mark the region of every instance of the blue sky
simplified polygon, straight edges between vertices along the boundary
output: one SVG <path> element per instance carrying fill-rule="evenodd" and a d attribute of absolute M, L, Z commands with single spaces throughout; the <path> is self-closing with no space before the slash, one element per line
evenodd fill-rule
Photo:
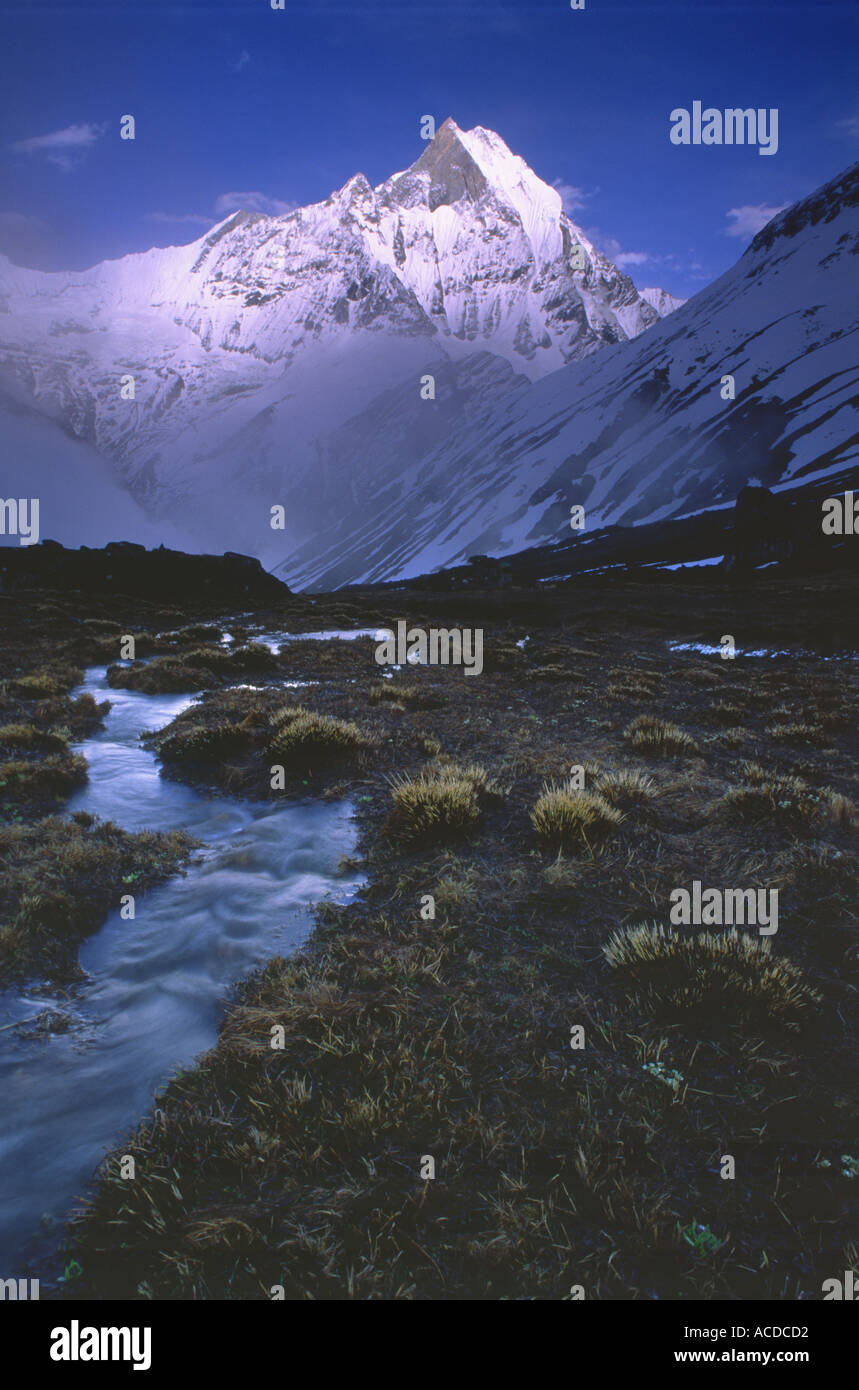
<path fill-rule="evenodd" d="M 859 157 L 859 7 L 851 0 L 835 3 L 656 4 L 587 0 L 585 11 L 572 11 L 567 0 L 525 0 L 509 6 L 493 0 L 398 0 L 392 4 L 286 0 L 286 10 L 273 12 L 269 0 L 162 2 L 158 0 L 28 1 L 23 5 L 0 3 L 0 248 L 17 262 L 45 269 L 76 268 L 153 246 L 188 242 L 238 205 L 274 211 L 321 200 L 359 170 L 375 184 L 419 157 L 421 116 L 493 127 L 545 180 L 561 186 L 574 219 L 637 280 L 689 296 L 732 264 L 769 212 L 807 194 Z M 770 157 L 749 146 L 678 147 L 669 142 L 670 112 L 698 100 L 712 107 L 779 108 L 779 150 Z M 135 116 L 136 140 L 120 140 L 120 117 Z"/>

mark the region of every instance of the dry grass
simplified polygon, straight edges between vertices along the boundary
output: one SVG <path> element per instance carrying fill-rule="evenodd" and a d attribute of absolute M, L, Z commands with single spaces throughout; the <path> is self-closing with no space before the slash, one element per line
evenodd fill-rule
<path fill-rule="evenodd" d="M 272 718 L 274 731 L 268 746 L 270 755 L 287 764 L 305 764 L 309 761 L 353 754 L 367 747 L 371 741 L 355 723 L 307 710 L 298 705 L 279 710 Z"/>
<path fill-rule="evenodd" d="M 787 959 L 772 957 L 770 941 L 732 931 L 721 934 L 702 933 L 695 936 L 680 936 L 655 925 L 641 925 L 617 931 L 603 949 L 610 967 L 623 975 L 633 990 L 644 995 L 652 1009 L 672 1014 L 695 1012 L 704 1020 L 795 1028 L 813 1017 L 823 1002 L 818 991 L 805 982 L 801 971 Z"/>
<path fill-rule="evenodd" d="M 650 715 L 640 715 L 629 724 L 624 732 L 624 737 L 636 751 L 657 756 L 676 754 L 690 755 L 697 752 L 697 744 L 693 737 L 672 723 Z"/>
<path fill-rule="evenodd" d="M 575 789 L 570 781 L 559 784 L 546 784 L 531 812 L 531 822 L 539 838 L 549 844 L 567 847 L 590 843 L 590 839 L 604 835 L 618 826 L 624 817 L 600 792 Z"/>
<path fill-rule="evenodd" d="M 439 764 L 423 771 L 416 776 L 400 775 L 391 781 L 391 808 L 388 820 L 389 832 L 396 838 L 406 841 L 426 840 L 431 842 L 455 839 L 473 833 L 481 820 L 481 798 L 487 794 L 489 785 L 485 769 L 476 765 Z"/>
<path fill-rule="evenodd" d="M 372 704 L 394 704 L 406 709 L 417 710 L 435 708 L 441 705 L 442 701 L 439 693 L 420 683 L 401 681 L 393 678 L 376 682 L 368 688 L 367 699 Z"/>
<path fill-rule="evenodd" d="M 598 774 L 596 781 L 596 790 L 612 806 L 622 811 L 649 806 L 659 795 L 658 788 L 652 776 L 635 769 L 612 771 Z"/>
<path fill-rule="evenodd" d="M 827 790 L 817 791 L 800 777 L 769 772 L 756 762 L 745 762 L 741 768 L 742 783 L 726 792 L 722 802 L 731 814 L 748 821 L 768 820 L 795 825 L 818 819 L 831 801 L 831 793 Z"/>

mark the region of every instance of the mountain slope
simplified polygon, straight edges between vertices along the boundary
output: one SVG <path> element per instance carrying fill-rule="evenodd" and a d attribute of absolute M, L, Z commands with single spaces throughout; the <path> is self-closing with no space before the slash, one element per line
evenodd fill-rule
<path fill-rule="evenodd" d="M 659 520 L 730 502 L 750 477 L 775 488 L 826 476 L 859 459 L 859 261 L 859 168 L 858 164 L 767 224 L 731 271 L 635 341 L 612 347 L 511 392 L 499 406 L 495 401 L 410 469 L 370 469 L 364 433 L 356 431 L 349 453 L 358 476 L 377 481 L 361 508 L 284 559 L 281 570 L 298 587 L 416 575 L 476 553 L 506 554 L 528 546 L 570 538 L 570 506 L 584 504 L 588 527 Z M 319 478 L 316 507 L 331 508 L 323 479 Z M 335 432 L 323 444 L 329 449 L 346 448 Z"/>
<path fill-rule="evenodd" d="M 640 290 L 641 297 L 655 309 L 656 309 L 661 318 L 683 305 L 687 301 L 671 294 L 667 291 L 658 287 L 645 287 Z"/>
<path fill-rule="evenodd" d="M 76 272 L 43 275 L 0 260 L 0 402 L 39 412 L 107 458 L 118 480 L 153 519 L 189 529 L 203 549 L 218 545 L 279 559 L 268 523 L 271 505 L 286 506 L 290 544 L 305 539 L 314 521 L 306 502 L 307 487 L 320 466 L 319 435 L 350 420 L 391 389 L 408 383 L 418 404 L 421 375 L 464 370 L 472 392 L 503 396 L 513 375 L 534 379 L 616 342 L 626 341 L 659 320 L 659 314 L 565 216 L 558 192 L 541 181 L 494 133 L 479 128 L 466 133 L 447 120 L 412 167 L 373 189 L 360 173 L 321 203 L 276 218 L 238 211 L 191 245 L 150 251 Z M 466 358 L 489 351 L 497 361 L 493 372 L 464 367 Z"/>

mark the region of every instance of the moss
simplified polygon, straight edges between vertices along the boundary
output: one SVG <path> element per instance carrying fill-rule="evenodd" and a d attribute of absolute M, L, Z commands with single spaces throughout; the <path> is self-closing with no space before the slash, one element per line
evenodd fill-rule
<path fill-rule="evenodd" d="M 25 699 L 35 699 L 61 695 L 67 692 L 72 687 L 83 682 L 84 671 L 78 667 L 59 664 L 51 668 L 15 677 L 8 681 L 8 687 L 13 694 Z"/>
<path fill-rule="evenodd" d="M 0 726 L 0 747 L 11 750 L 18 749 L 33 751 L 39 750 L 56 752 L 68 750 L 69 731 L 47 730 L 39 728 L 32 724 L 16 723 Z"/>
<path fill-rule="evenodd" d="M 78 947 L 83 937 L 98 929 L 109 911 L 118 907 L 122 893 L 139 893 L 170 875 L 188 856 L 195 842 L 182 832 L 127 832 L 85 814 L 69 821 L 52 816 L 30 825 L 0 826 L 0 984 L 23 978 L 63 979 L 75 973 Z"/>
<path fill-rule="evenodd" d="M 125 688 L 149 694 L 164 693 L 181 693 L 197 691 L 205 683 L 209 672 L 186 664 L 178 657 L 157 658 L 146 664 L 137 664 L 129 666 L 112 665 L 107 668 L 106 676 L 107 682 L 112 688 Z"/>
<path fill-rule="evenodd" d="M 198 668 L 213 672 L 226 671 L 233 669 L 233 663 L 231 655 L 227 649 L 219 647 L 204 647 L 183 651 L 180 658 L 182 665 L 187 667 Z"/>
<path fill-rule="evenodd" d="M 246 673 L 273 670 L 277 667 L 277 659 L 265 644 L 251 642 L 241 646 L 236 646 L 230 649 L 230 670 L 237 675 Z"/>
<path fill-rule="evenodd" d="M 163 760 L 168 763 L 220 761 L 224 758 L 252 748 L 255 742 L 255 731 L 253 723 L 235 724 L 226 723 L 213 726 L 195 724 L 177 727 L 160 739 L 158 749 Z"/>
<path fill-rule="evenodd" d="M 187 625 L 177 630 L 164 634 L 167 640 L 177 643 L 219 642 L 223 632 L 220 625 L 199 623 Z"/>
<path fill-rule="evenodd" d="M 267 647 L 257 644 L 251 645 L 229 650 L 219 647 L 195 647 L 185 651 L 158 656 L 147 662 L 124 665 L 113 664 L 107 668 L 107 681 L 112 687 L 132 689 L 146 693 L 175 693 L 195 691 L 207 686 L 254 671 L 270 671 L 277 663 Z"/>
<path fill-rule="evenodd" d="M 11 760 L 0 763 L 0 802 L 10 803 L 29 802 L 36 800 L 54 800 L 65 797 L 73 790 L 86 782 L 88 775 L 86 760 L 79 755 L 51 755 L 40 761 Z"/>

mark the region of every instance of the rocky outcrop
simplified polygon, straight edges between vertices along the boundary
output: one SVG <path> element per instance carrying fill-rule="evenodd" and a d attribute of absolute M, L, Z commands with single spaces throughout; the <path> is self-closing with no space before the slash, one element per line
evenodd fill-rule
<path fill-rule="evenodd" d="M 225 604 L 277 601 L 290 594 L 289 587 L 265 571 L 257 559 L 229 551 L 220 556 L 188 554 L 163 547 L 151 550 L 130 542 L 113 542 L 102 548 L 68 549 L 48 539 L 34 546 L 0 548 L 0 586 L 5 593 L 26 589 L 54 589 L 125 595 L 149 600 L 177 602 L 211 600 Z"/>

